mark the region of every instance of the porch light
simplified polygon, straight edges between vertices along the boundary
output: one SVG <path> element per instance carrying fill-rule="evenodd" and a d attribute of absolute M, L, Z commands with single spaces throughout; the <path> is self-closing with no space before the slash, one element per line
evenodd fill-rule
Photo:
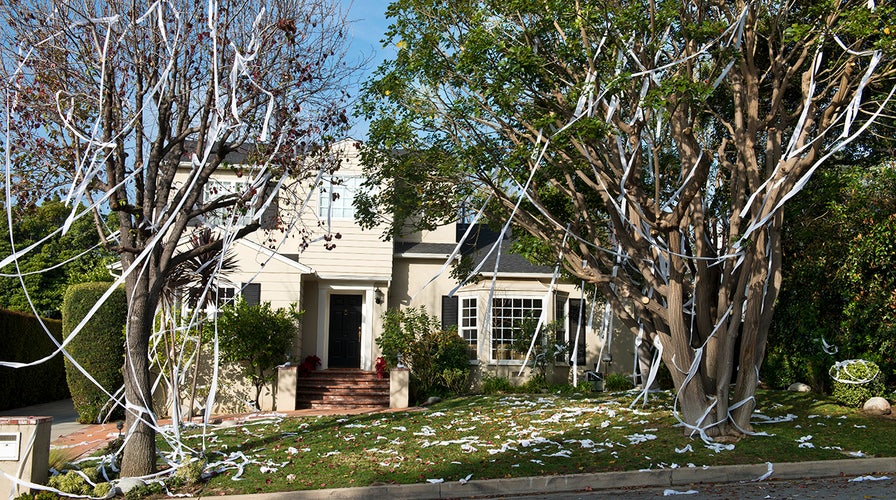
<path fill-rule="evenodd" d="M 376 288 L 374 292 L 375 296 L 375 303 L 378 304 L 382 304 L 384 300 L 384 293 L 378 288 Z"/>

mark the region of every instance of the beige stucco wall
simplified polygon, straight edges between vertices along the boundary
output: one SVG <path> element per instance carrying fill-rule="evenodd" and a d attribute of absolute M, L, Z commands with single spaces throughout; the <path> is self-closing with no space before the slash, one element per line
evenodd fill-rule
<path fill-rule="evenodd" d="M 394 267 L 390 307 L 401 308 L 424 306 L 429 314 L 442 318 L 441 299 L 456 286 L 456 281 L 450 277 L 447 271 L 427 286 L 422 288 L 440 269 L 445 260 L 396 257 Z M 485 276 L 478 283 L 462 287 L 457 293 L 457 297 L 476 297 L 478 320 L 480 327 L 480 343 L 485 343 L 473 374 L 477 381 L 486 373 L 504 377 L 517 384 L 524 382 L 529 376 L 528 368 L 519 376 L 521 361 L 491 361 L 488 338 L 482 338 L 487 302 L 493 285 L 490 276 Z M 515 277 L 508 275 L 499 277 L 494 286 L 494 297 L 524 297 L 544 299 L 550 287 L 550 276 Z M 620 330 L 620 325 L 616 323 L 611 348 L 613 361 L 610 367 L 612 372 L 631 374 L 634 360 L 634 337 L 627 330 Z M 600 351 L 604 341 L 598 335 L 601 326 L 603 307 L 599 302 L 595 308 L 592 328 L 586 331 L 586 362 L 578 368 L 578 380 L 584 380 L 585 371 L 594 369 L 600 357 Z M 581 290 L 571 283 L 559 283 L 554 286 L 553 293 L 546 304 L 548 321 L 555 320 L 554 298 L 559 292 L 571 299 L 581 299 Z M 582 322 L 587 325 L 592 299 L 586 296 L 588 308 L 583 315 Z M 569 382 L 573 378 L 569 373 Z"/>
<path fill-rule="evenodd" d="M 302 215 L 303 228 L 319 236 L 329 231 L 334 237 L 330 242 L 336 246 L 328 251 L 323 242 L 313 242 L 300 256 L 299 261 L 313 269 L 321 279 L 382 278 L 387 281 L 392 271 L 393 246 L 391 241 L 382 241 L 383 226 L 364 231 L 355 222 L 353 218 L 343 218 L 329 217 L 319 211 L 321 194 L 317 191 L 311 195 L 307 209 Z M 341 160 L 341 165 L 334 176 L 361 176 L 363 170 L 356 141 L 347 140 L 333 146 Z M 339 239 L 334 236 L 338 233 Z"/>

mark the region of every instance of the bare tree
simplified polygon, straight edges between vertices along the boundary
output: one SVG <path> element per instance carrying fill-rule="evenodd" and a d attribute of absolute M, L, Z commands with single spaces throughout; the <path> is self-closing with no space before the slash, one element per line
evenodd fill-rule
<path fill-rule="evenodd" d="M 156 449 L 148 349 L 153 321 L 168 276 L 191 259 L 220 250 L 223 244 L 258 230 L 259 218 L 231 227 L 227 237 L 181 251 L 177 250 L 192 221 L 212 211 L 250 212 L 271 203 L 284 176 L 300 180 L 314 171 L 305 154 L 325 144 L 346 126 L 344 82 L 354 70 L 345 59 L 349 28 L 336 2 L 328 0 L 185 0 L 74 2 L 58 0 L 2 1 L 2 51 L 7 118 L 6 148 L 13 171 L 33 180 L 50 171 L 77 215 L 79 206 L 107 207 L 117 214 L 117 240 L 100 223 L 98 227 L 111 248 L 120 255 L 129 306 L 127 325 L 127 356 L 124 367 L 128 434 L 121 471 L 122 476 L 141 476 L 154 471 Z M 248 155 L 246 162 L 258 165 L 246 190 L 209 197 L 204 188 L 212 175 L 225 165 L 226 156 L 238 150 Z M 36 181 L 25 191 L 12 190 L 14 200 L 29 200 L 41 194 Z"/>
<path fill-rule="evenodd" d="M 892 110 L 894 37 L 886 26 L 893 8 L 866 1 L 826 2 L 735 1 L 723 2 L 649 0 L 641 2 L 465 2 L 447 7 L 436 1 L 398 2 L 389 34 L 400 50 L 366 86 L 364 113 L 373 119 L 365 163 L 370 166 L 371 185 L 385 184 L 379 195 L 360 199 L 364 222 L 372 225 L 381 213 L 398 213 L 393 230 L 400 230 L 408 215 L 423 210 L 418 226 L 432 225 L 455 219 L 459 207 L 492 196 L 491 221 L 511 221 L 563 258 L 567 272 L 596 286 L 631 331 L 644 330 L 672 372 L 686 429 L 705 438 L 735 438 L 751 431 L 750 419 L 769 327 L 780 285 L 782 206 L 829 156 L 847 147 L 882 113 Z M 413 154 L 395 155 L 396 148 Z"/>

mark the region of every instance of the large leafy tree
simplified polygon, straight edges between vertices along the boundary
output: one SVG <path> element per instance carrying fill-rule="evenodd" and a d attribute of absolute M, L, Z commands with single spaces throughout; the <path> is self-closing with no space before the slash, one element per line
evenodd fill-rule
<path fill-rule="evenodd" d="M 44 242 L 17 262 L 11 262 L 0 271 L 0 303 L 6 308 L 32 313 L 34 309 L 41 316 L 60 319 L 63 295 L 70 284 L 99 279 L 108 281 L 111 277 L 105 266 L 111 256 L 102 245 L 92 219 L 78 219 L 65 235 L 57 234 Z M 11 255 L 13 246 L 24 248 L 40 241 L 58 229 L 65 221 L 70 211 L 63 203 L 57 200 L 50 200 L 30 209 L 15 210 L 11 217 L 12 231 L 7 220 L 0 223 L 0 255 Z"/>
<path fill-rule="evenodd" d="M 891 161 L 878 165 L 843 166 L 820 172 L 786 210 L 786 219 L 782 234 L 784 259 L 782 288 L 770 335 L 769 360 L 763 371 L 764 380 L 781 387 L 796 380 L 804 380 L 821 390 L 829 389 L 831 381 L 827 371 L 835 361 L 858 358 L 868 359 L 877 363 L 891 383 L 896 372 L 896 292 L 896 242 L 893 237 L 896 220 L 896 169 Z"/>
<path fill-rule="evenodd" d="M 282 178 L 301 180 L 319 168 L 306 155 L 326 143 L 345 126 L 343 81 L 353 73 L 344 56 L 349 31 L 343 14 L 331 0 L 183 0 L 31 1 L 3 0 L 0 4 L 4 103 L 8 125 L 5 129 L 7 205 L 32 203 L 56 189 L 74 207 L 89 205 L 109 208 L 116 214 L 119 236 L 106 236 L 107 246 L 119 256 L 128 301 L 127 354 L 124 368 L 128 431 L 121 471 L 123 476 L 142 476 L 155 470 L 155 434 L 148 349 L 160 297 L 169 277 L 192 258 L 220 250 L 226 243 L 258 230 L 260 218 L 241 225 L 237 215 L 261 211 L 277 194 Z M 248 155 L 241 162 L 258 165 L 248 172 L 249 185 L 234 194 L 204 189 L 209 179 L 232 152 Z M 226 237 L 188 248 L 178 247 L 193 223 L 214 210 L 234 213 Z M 73 209 L 64 227 L 78 216 L 80 209 Z"/>
<path fill-rule="evenodd" d="M 592 3 L 544 0 L 439 2 L 427 0 L 398 0 L 388 8 L 393 22 L 386 40 L 400 48 L 395 59 L 384 63 L 366 87 L 364 113 L 372 120 L 365 164 L 370 165 L 371 184 L 385 187 L 359 201 L 363 222 L 371 224 L 385 213 L 395 214 L 393 232 L 411 223 L 424 227 L 456 219 L 459 208 L 474 206 L 488 194 L 490 219 L 508 221 L 549 245 L 571 274 L 592 284 L 607 298 L 617 317 L 633 331 L 644 330 L 671 371 L 685 428 L 706 438 L 733 438 L 751 430 L 750 417 L 780 280 L 782 207 L 830 153 L 848 147 L 892 97 L 894 38 L 891 7 L 862 1 L 775 2 L 771 1 L 689 2 L 659 0 Z"/>

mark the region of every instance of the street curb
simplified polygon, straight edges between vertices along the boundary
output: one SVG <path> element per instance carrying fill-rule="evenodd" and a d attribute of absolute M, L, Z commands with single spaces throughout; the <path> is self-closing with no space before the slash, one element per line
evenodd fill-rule
<path fill-rule="evenodd" d="M 595 491 L 625 488 L 677 486 L 707 483 L 747 482 L 756 480 L 771 471 L 771 475 L 763 480 L 782 479 L 803 479 L 890 473 L 896 473 L 896 457 L 886 457 L 786 463 L 775 463 L 663 469 L 501 479 L 473 480 L 463 483 L 457 481 L 438 483 L 425 483 L 402 485 L 386 485 L 350 488 L 276 492 L 272 493 L 223 496 L 217 497 L 235 500 L 340 499 L 373 500 L 396 499 L 475 498 L 493 496 Z"/>

